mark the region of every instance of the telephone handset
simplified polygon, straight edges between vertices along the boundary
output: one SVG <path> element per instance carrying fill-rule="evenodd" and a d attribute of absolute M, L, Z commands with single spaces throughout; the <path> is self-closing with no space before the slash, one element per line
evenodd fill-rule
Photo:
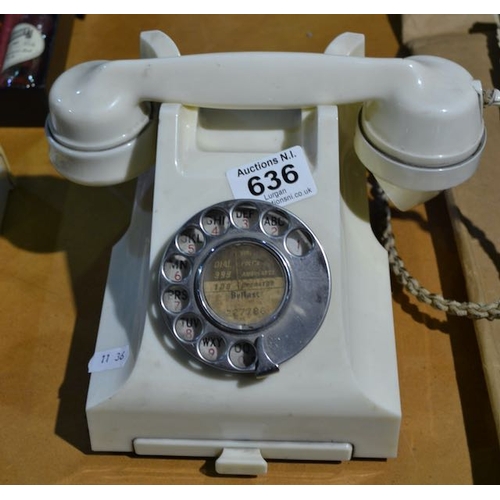
<path fill-rule="evenodd" d="M 78 182 L 93 184 L 109 184 L 133 178 L 150 166 L 151 155 L 143 154 L 144 149 L 154 150 L 155 134 L 150 130 L 151 102 L 178 103 L 191 107 L 215 109 L 305 109 L 325 105 L 364 102 L 356 130 L 355 147 L 366 167 L 381 179 L 396 203 L 406 204 L 397 187 L 410 191 L 435 193 L 464 181 L 475 171 L 485 138 L 482 116 L 481 87 L 466 70 L 451 61 L 431 56 L 416 56 L 403 59 L 368 58 L 338 56 L 327 50 L 327 54 L 281 53 L 230 53 L 177 56 L 123 61 L 99 61 L 84 63 L 69 70 L 57 80 L 51 93 L 47 131 L 55 155 L 54 162 L 63 173 Z M 119 162 L 92 168 L 80 164 L 94 160 L 98 152 L 107 152 L 107 162 L 116 157 Z"/>
<path fill-rule="evenodd" d="M 107 185 L 140 176 L 130 228 L 113 251 L 100 324 L 87 402 L 87 417 L 93 450 L 165 455 L 217 456 L 216 469 L 222 473 L 254 474 L 266 471 L 265 458 L 308 460 L 347 460 L 353 457 L 395 457 L 401 420 L 387 257 L 370 230 L 363 163 L 373 173 L 394 203 L 405 209 L 469 178 L 477 167 L 485 140 L 480 85 L 461 67 L 440 58 L 364 59 L 364 38 L 350 32 L 335 38 L 324 54 L 238 53 L 180 56 L 175 44 L 160 31 L 141 34 L 141 60 L 85 63 L 65 72 L 52 87 L 46 128 L 53 164 L 68 179 L 91 185 Z M 145 196 L 154 178 L 152 207 L 145 209 Z M 109 353 L 121 361 L 108 366 Z"/>

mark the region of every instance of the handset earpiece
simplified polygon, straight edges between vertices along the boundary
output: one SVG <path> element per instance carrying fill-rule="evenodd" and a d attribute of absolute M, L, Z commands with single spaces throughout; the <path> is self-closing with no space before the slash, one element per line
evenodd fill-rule
<path fill-rule="evenodd" d="M 91 163 L 85 174 L 78 174 L 70 167 L 72 178 L 80 177 L 86 183 L 105 184 L 128 179 L 138 174 L 154 153 L 155 125 L 149 119 L 149 103 L 176 103 L 203 108 L 244 109 L 287 109 L 364 102 L 354 143 L 358 155 L 367 168 L 375 174 L 400 207 L 406 208 L 467 179 L 476 170 L 485 139 L 480 89 L 469 73 L 455 63 L 436 57 L 416 57 L 404 59 L 388 59 L 301 53 L 252 52 L 209 54 L 84 64 L 69 70 L 53 86 L 50 97 L 50 114 L 47 125 L 53 163 L 64 174 L 70 158 Z M 116 176 L 106 167 L 101 175 L 98 162 L 106 163 L 106 154 L 122 151 L 127 161 Z"/>
<path fill-rule="evenodd" d="M 390 99 L 366 102 L 360 114 L 354 141 L 355 150 L 362 163 L 372 172 L 391 200 L 398 208 L 405 210 L 428 200 L 443 190 L 456 186 L 470 178 L 477 168 L 486 139 L 482 116 L 482 91 L 480 82 L 476 81 L 460 66 L 448 60 L 427 56 L 414 56 L 406 60 L 416 69 L 415 77 L 409 86 L 401 86 Z"/>
<path fill-rule="evenodd" d="M 102 85 L 102 77 L 111 62 L 105 61 L 94 61 L 78 65 L 65 72 L 53 85 L 49 97 L 50 112 L 45 127 L 49 145 L 51 162 L 62 175 L 75 182 L 87 185 L 113 185 L 135 178 L 153 165 L 155 161 L 157 125 L 156 109 L 154 104 L 145 100 L 138 100 L 132 92 L 119 92 L 120 79 L 128 76 L 114 74 L 106 84 Z M 141 57 L 150 59 L 159 58 L 178 57 L 180 53 L 174 42 L 163 32 L 154 30 L 141 33 L 140 42 Z"/>

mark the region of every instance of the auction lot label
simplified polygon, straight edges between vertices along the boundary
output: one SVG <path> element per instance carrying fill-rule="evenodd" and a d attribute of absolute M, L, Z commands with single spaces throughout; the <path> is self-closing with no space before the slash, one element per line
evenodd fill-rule
<path fill-rule="evenodd" d="M 299 145 L 246 165 L 227 170 L 226 174 L 235 199 L 257 199 L 277 205 L 282 206 L 313 196 L 318 192 L 303 150 Z"/>

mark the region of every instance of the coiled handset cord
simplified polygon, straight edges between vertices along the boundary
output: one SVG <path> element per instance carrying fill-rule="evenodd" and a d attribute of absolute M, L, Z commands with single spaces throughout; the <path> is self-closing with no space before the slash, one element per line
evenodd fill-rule
<path fill-rule="evenodd" d="M 487 304 L 483 304 L 474 302 L 462 302 L 446 298 L 439 294 L 431 292 L 421 285 L 419 281 L 410 274 L 398 252 L 395 242 L 395 237 L 392 229 L 391 218 L 391 211 L 387 197 L 378 184 L 373 180 L 371 184 L 372 195 L 377 201 L 381 202 L 382 210 L 381 220 L 382 224 L 381 231 L 378 235 L 380 241 L 388 254 L 389 264 L 390 268 L 396 279 L 408 292 L 416 297 L 419 301 L 429 305 L 436 309 L 455 316 L 466 317 L 470 319 L 483 319 L 494 320 L 500 318 L 500 301 Z"/>

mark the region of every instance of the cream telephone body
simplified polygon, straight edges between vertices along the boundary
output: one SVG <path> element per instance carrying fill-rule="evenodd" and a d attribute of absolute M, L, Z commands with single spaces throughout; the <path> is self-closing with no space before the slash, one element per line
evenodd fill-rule
<path fill-rule="evenodd" d="M 160 31 L 141 34 L 142 60 L 86 63 L 63 74 L 53 87 L 47 130 L 53 164 L 69 179 L 88 184 L 107 185 L 139 176 L 131 225 L 112 253 L 87 402 L 87 416 L 92 448 L 97 451 L 135 452 L 139 454 L 215 457 L 218 473 L 256 474 L 266 472 L 266 459 L 339 461 L 359 457 L 395 457 L 401 419 L 387 257 L 373 235 L 369 223 L 364 165 L 371 170 L 396 204 L 405 209 L 467 179 L 476 169 L 485 138 L 481 112 L 481 88 L 461 67 L 435 57 L 404 60 L 363 58 L 364 38 L 350 32 L 335 39 L 324 54 L 253 53 L 180 56 L 173 42 Z"/>

